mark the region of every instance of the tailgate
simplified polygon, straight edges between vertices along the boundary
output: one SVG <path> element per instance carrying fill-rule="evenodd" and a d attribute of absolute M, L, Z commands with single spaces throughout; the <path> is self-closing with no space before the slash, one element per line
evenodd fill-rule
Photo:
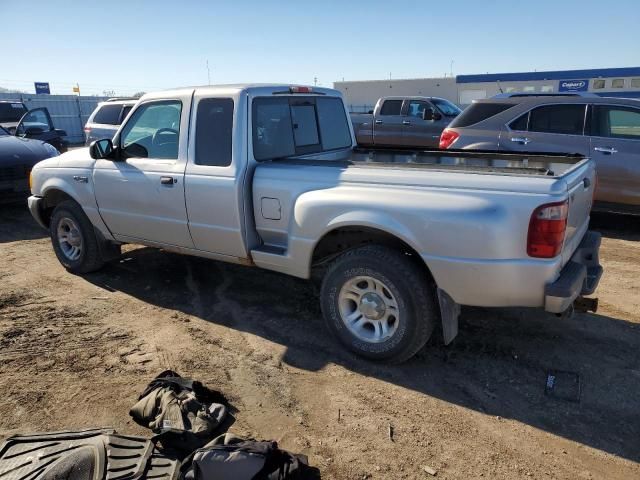
<path fill-rule="evenodd" d="M 571 171 L 565 179 L 568 187 L 569 209 L 567 227 L 563 252 L 563 265 L 567 263 L 579 244 L 588 228 L 590 213 L 596 181 L 595 162 L 590 159 L 585 159 L 576 169 Z"/>

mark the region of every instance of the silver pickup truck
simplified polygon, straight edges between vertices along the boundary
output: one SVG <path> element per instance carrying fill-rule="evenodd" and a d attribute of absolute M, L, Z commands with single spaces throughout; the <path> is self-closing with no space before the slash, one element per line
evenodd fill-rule
<path fill-rule="evenodd" d="M 352 351 L 371 359 L 400 363 L 424 346 L 436 326 L 442 325 L 446 344 L 456 337 L 460 305 L 495 307 L 534 306 L 556 313 L 570 312 L 575 300 L 595 290 L 602 271 L 598 261 L 599 236 L 587 230 L 595 180 L 594 163 L 587 157 L 457 151 L 394 152 L 357 150 L 341 93 L 325 88 L 239 85 L 190 88 L 147 94 L 140 100 L 114 137 L 36 164 L 32 172 L 29 207 L 35 219 L 49 231 L 56 256 L 71 273 L 91 272 L 119 254 L 121 243 L 136 243 L 206 258 L 264 268 L 303 278 L 321 278 L 320 303 L 328 327 Z"/>
<path fill-rule="evenodd" d="M 351 113 L 350 116 L 358 145 L 366 147 L 385 147 L 434 148 L 438 146 L 441 133 L 461 111 L 457 106 L 445 99 L 434 97 L 383 97 L 378 100 L 373 111 L 369 113 Z"/>

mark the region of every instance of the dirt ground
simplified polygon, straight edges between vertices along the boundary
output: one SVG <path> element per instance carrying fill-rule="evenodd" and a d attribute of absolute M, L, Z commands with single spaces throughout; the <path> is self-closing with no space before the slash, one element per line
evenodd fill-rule
<path fill-rule="evenodd" d="M 536 310 L 463 308 L 459 338 L 447 348 L 434 338 L 411 362 L 393 367 L 371 364 L 346 353 L 325 330 L 314 291 L 306 282 L 269 272 L 193 258 L 130 245 L 122 259 L 93 274 L 77 277 L 66 272 L 56 260 L 46 233 L 35 224 L 24 207 L 0 207 L 0 441 L 13 434 L 111 425 L 121 433 L 149 434 L 131 421 L 128 411 L 146 384 L 163 369 L 171 368 L 224 392 L 238 409 L 231 432 L 277 441 L 285 448 L 306 454 L 326 479 L 432 478 L 422 467 L 432 467 L 442 479 L 494 478 L 632 479 L 640 476 L 640 221 L 601 217 L 595 226 L 605 233 L 601 255 L 606 272 L 598 292 L 601 307 L 598 314 L 580 314 L 566 321 Z M 544 395 L 548 370 L 574 372 L 580 375 L 581 396 L 577 403 Z M 567 390 L 571 383 L 559 375 L 557 388 Z"/>

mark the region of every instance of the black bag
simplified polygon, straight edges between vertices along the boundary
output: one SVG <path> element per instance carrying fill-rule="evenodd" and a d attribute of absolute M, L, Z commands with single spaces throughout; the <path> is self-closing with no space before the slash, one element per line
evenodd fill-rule
<path fill-rule="evenodd" d="M 320 479 L 320 473 L 315 467 L 310 467 L 306 456 L 293 454 L 279 448 L 276 441 L 258 441 L 251 439 L 244 439 L 230 434 L 226 434 L 218 437 L 204 447 L 197 450 L 192 454 L 191 458 L 184 462 L 182 469 L 182 480 L 293 480 Z"/>
<path fill-rule="evenodd" d="M 158 375 L 146 388 L 129 412 L 132 418 L 140 425 L 150 429 L 157 435 L 153 438 L 162 442 L 163 447 L 185 453 L 190 453 L 210 441 L 226 417 L 229 404 L 221 393 L 207 388 L 197 381 L 185 378 L 173 371 L 167 370 Z"/>

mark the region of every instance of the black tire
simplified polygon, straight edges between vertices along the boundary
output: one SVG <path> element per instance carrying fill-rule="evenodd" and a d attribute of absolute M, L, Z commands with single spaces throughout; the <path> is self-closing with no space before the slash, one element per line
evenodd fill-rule
<path fill-rule="evenodd" d="M 55 208 L 51 217 L 49 230 L 53 248 L 58 259 L 63 266 L 69 271 L 76 274 L 86 273 L 98 270 L 104 265 L 104 261 L 101 256 L 97 238 L 92 224 L 80 206 L 75 201 L 67 200 L 58 204 Z M 81 238 L 82 246 L 78 259 L 71 259 L 65 254 L 58 238 L 58 231 L 59 225 L 67 219 L 70 219 L 78 227 L 77 230 Z"/>
<path fill-rule="evenodd" d="M 388 363 L 401 363 L 415 355 L 426 343 L 430 337 L 439 318 L 439 311 L 435 299 L 435 290 L 426 273 L 405 254 L 387 247 L 376 245 L 369 245 L 350 250 L 341 255 L 332 263 L 323 279 L 321 294 L 321 306 L 324 318 L 328 327 L 348 349 L 363 357 Z M 398 307 L 399 317 L 397 327 L 388 339 L 374 343 L 363 340 L 349 329 L 342 317 L 339 300 L 341 289 L 358 277 L 369 277 L 382 283 L 389 291 Z"/>

